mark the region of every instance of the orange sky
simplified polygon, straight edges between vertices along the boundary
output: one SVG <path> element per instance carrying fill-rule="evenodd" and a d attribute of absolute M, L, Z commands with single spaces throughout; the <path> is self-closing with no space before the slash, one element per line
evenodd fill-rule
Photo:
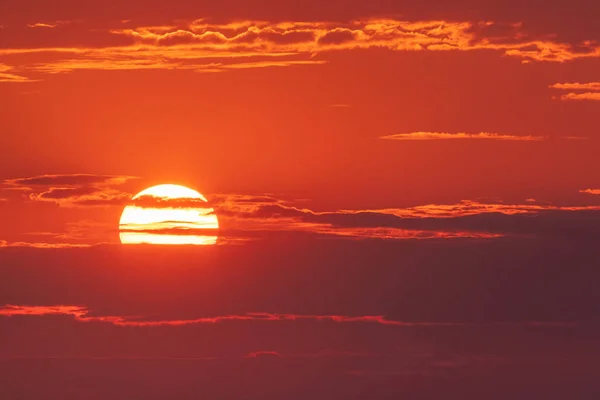
<path fill-rule="evenodd" d="M 600 391 L 599 355 L 600 161 L 600 2 L 589 0 L 420 0 L 169 0 L 0 0 L 0 399 L 329 399 L 589 399 Z M 208 246 L 121 246 L 118 231 L 131 239 L 216 244 Z M 159 184 L 181 184 L 198 192 L 169 187 L 143 191 Z"/>
<path fill-rule="evenodd" d="M 184 1 L 170 13 L 159 7 L 133 11 L 127 4 L 100 9 L 93 3 L 76 7 L 67 0 L 61 8 L 25 7 L 23 2 L 9 2 L 9 12 L 0 17 L 0 124 L 2 131 L 0 166 L 3 180 L 53 174 L 125 175 L 141 178 L 120 189 L 124 198 L 154 183 L 183 183 L 206 194 L 269 194 L 288 199 L 302 199 L 312 210 L 371 209 L 457 203 L 464 199 L 521 204 L 527 199 L 559 205 L 595 205 L 600 200 L 584 190 L 600 187 L 600 170 L 596 154 L 600 56 L 597 25 L 584 19 L 568 30 L 561 25 L 565 14 L 551 9 L 544 15 L 512 13 L 509 3 L 502 9 L 481 8 L 474 14 L 438 6 L 434 11 L 385 3 L 361 4 L 334 14 L 335 5 L 308 9 L 291 6 L 248 8 L 209 7 L 194 15 Z M 66 209 L 48 214 L 50 204 L 33 204 L 4 187 L 0 211 L 9 221 L 17 215 L 23 233 L 35 229 L 35 222 L 44 214 L 48 225 L 77 224 L 84 213 Z M 86 216 L 106 225 L 115 221 L 120 210 L 90 210 Z M 0 237 L 16 234 L 10 223 L 0 229 Z M 14 211 L 27 209 L 27 218 Z"/>

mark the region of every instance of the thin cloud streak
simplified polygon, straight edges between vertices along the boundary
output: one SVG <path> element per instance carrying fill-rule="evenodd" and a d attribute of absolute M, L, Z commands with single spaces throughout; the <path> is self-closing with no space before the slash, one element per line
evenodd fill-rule
<path fill-rule="evenodd" d="M 33 243 L 27 242 L 9 242 L 4 240 L 0 240 L 0 248 L 24 248 L 47 249 L 58 249 L 81 248 L 88 248 L 94 246 L 98 244 L 85 244 L 63 243 L 49 243 L 37 242 Z"/>
<path fill-rule="evenodd" d="M 131 194 L 127 193 L 115 188 L 137 178 L 132 176 L 120 175 L 67 174 L 53 175 L 49 174 L 31 177 L 7 179 L 3 182 L 5 189 L 25 191 L 31 201 L 53 203 L 63 207 L 89 207 L 122 205 L 131 198 Z"/>
<path fill-rule="evenodd" d="M 546 139 L 546 137 L 538 136 L 522 136 L 506 134 L 492 133 L 485 132 L 477 133 L 455 133 L 433 132 L 413 132 L 409 133 L 402 133 L 383 136 L 380 139 L 393 140 L 415 141 L 438 140 L 489 140 L 512 141 L 541 141 Z"/>
<path fill-rule="evenodd" d="M 590 82 L 584 83 L 575 82 L 571 83 L 557 83 L 550 86 L 550 88 L 566 90 L 583 90 L 600 91 L 600 82 Z"/>
<path fill-rule="evenodd" d="M 0 308 L 0 316 L 8 317 L 23 316 L 54 316 L 59 315 L 70 316 L 79 322 L 100 322 L 122 327 L 141 327 L 180 326 L 203 324 L 212 324 L 236 321 L 288 322 L 311 321 L 341 323 L 367 323 L 387 326 L 408 327 L 448 327 L 479 326 L 520 326 L 543 327 L 554 327 L 577 326 L 575 322 L 536 321 L 514 322 L 476 323 L 464 322 L 444 322 L 404 321 L 390 320 L 381 315 L 377 316 L 370 315 L 364 316 L 283 314 L 263 312 L 249 313 L 238 315 L 226 315 L 188 319 L 147 320 L 143 318 L 134 316 L 90 316 L 90 310 L 82 306 L 63 305 L 49 306 L 30 306 L 6 305 Z"/>
<path fill-rule="evenodd" d="M 19 75 L 14 73 L 14 68 L 10 66 L 4 64 L 0 64 L 0 82 L 9 83 L 26 83 L 35 82 L 38 80 L 31 79 L 25 76 Z"/>
<path fill-rule="evenodd" d="M 553 97 L 554 100 L 571 101 L 600 101 L 600 82 L 590 82 L 584 83 L 575 82 L 571 83 L 557 83 L 550 86 L 549 88 L 574 91 L 586 91 L 584 92 L 571 92 L 558 96 Z"/>
<path fill-rule="evenodd" d="M 58 24 L 37 23 L 36 23 L 34 24 L 28 24 L 27 26 L 30 28 L 54 28 L 58 26 Z"/>
<path fill-rule="evenodd" d="M 254 68 L 277 67 L 285 67 L 301 65 L 320 65 L 327 64 L 329 61 L 317 60 L 302 60 L 298 61 L 259 61 L 255 62 L 241 63 L 224 65 L 220 68 L 227 69 L 243 69 Z"/>
<path fill-rule="evenodd" d="M 594 101 L 600 101 L 600 92 L 592 92 L 576 93 L 569 93 L 553 98 L 556 99 L 566 101 L 583 101 L 587 100 Z"/>
<path fill-rule="evenodd" d="M 137 179 L 139 178 L 133 176 L 80 174 L 49 174 L 31 177 L 7 179 L 2 182 L 6 185 L 24 187 L 58 185 L 67 186 L 72 186 L 88 184 L 109 185 L 122 184 L 130 180 Z"/>
<path fill-rule="evenodd" d="M 595 195 L 600 195 L 600 189 L 583 189 L 585 190 L 580 190 L 580 193 L 583 193 Z"/>

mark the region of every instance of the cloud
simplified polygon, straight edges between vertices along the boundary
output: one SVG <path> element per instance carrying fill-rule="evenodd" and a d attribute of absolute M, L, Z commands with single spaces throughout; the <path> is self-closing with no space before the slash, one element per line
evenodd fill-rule
<path fill-rule="evenodd" d="M 119 231 L 123 233 L 153 234 L 158 235 L 192 236 L 216 236 L 220 233 L 218 228 L 212 228 L 213 224 L 211 223 L 194 223 L 182 221 L 163 221 L 155 223 L 135 224 L 121 224 Z"/>
<path fill-rule="evenodd" d="M 254 203 L 247 199 L 241 204 L 221 198 L 214 204 L 215 213 L 219 216 L 222 236 L 234 236 L 260 237 L 278 232 L 304 232 L 314 234 L 353 238 L 394 239 L 491 239 L 509 235 L 578 235 L 587 236 L 600 235 L 600 231 L 594 227 L 600 222 L 600 206 L 561 206 L 536 204 L 530 201 L 525 204 L 484 203 L 466 200 L 456 204 L 433 204 L 404 208 L 345 210 L 318 212 L 305 208 L 299 208 L 290 203 L 258 200 Z"/>
<path fill-rule="evenodd" d="M 83 207 L 104 206 L 123 205 L 127 203 L 131 197 L 130 193 L 121 192 L 117 190 L 102 188 L 91 188 L 50 188 L 48 191 L 30 195 L 30 199 L 34 201 L 49 202 L 57 204 L 64 207 Z"/>
<path fill-rule="evenodd" d="M 65 174 L 61 175 L 45 175 L 4 180 L 4 184 L 10 189 L 29 192 L 28 198 L 33 201 L 54 203 L 65 207 L 121 205 L 130 199 L 131 195 L 114 188 L 136 178 L 131 176 L 80 174 Z"/>
<path fill-rule="evenodd" d="M 282 61 L 274 60 L 276 61 L 262 61 L 243 63 L 230 64 L 221 66 L 220 68 L 225 69 L 242 69 L 253 68 L 276 67 L 287 67 L 297 65 L 320 65 L 328 63 L 327 61 L 319 60 Z"/>
<path fill-rule="evenodd" d="M 257 351 L 249 353 L 244 357 L 246 358 L 250 358 L 269 357 L 281 357 L 283 356 L 279 353 L 275 351 Z"/>
<path fill-rule="evenodd" d="M 28 24 L 27 26 L 31 28 L 54 28 L 58 26 L 58 24 L 37 23 L 36 23 L 34 24 Z"/>
<path fill-rule="evenodd" d="M 308 209 L 295 208 L 293 201 L 278 199 L 272 196 L 234 195 L 216 194 L 211 196 L 211 205 L 215 208 L 215 213 L 222 222 L 219 234 L 229 238 L 242 238 L 249 239 L 256 238 L 276 232 L 300 232 L 321 235 L 361 239 L 384 239 L 388 240 L 411 239 L 457 239 L 461 238 L 486 239 L 501 237 L 502 233 L 497 233 L 451 230 L 446 231 L 435 229 L 431 230 L 389 225 L 389 221 L 380 226 L 375 217 L 373 223 L 365 225 L 365 217 L 358 214 L 387 215 L 394 212 L 407 216 L 411 216 L 417 211 L 408 209 L 384 210 L 343 210 L 319 213 Z M 356 223 L 339 224 L 338 217 L 348 216 L 355 213 Z"/>
<path fill-rule="evenodd" d="M 580 190 L 580 193 L 583 193 L 595 195 L 600 195 L 600 189 L 586 189 L 584 190 Z"/>
<path fill-rule="evenodd" d="M 99 70 L 184 69 L 202 72 L 215 72 L 236 69 L 324 64 L 323 60 L 313 60 L 313 56 L 335 51 L 349 51 L 365 49 L 385 49 L 389 51 L 429 51 L 436 52 L 489 50 L 528 62 L 563 62 L 579 59 L 600 57 L 600 46 L 591 40 L 571 44 L 546 35 L 537 35 L 527 31 L 524 24 L 485 21 L 481 22 L 434 20 L 411 21 L 392 19 L 362 19 L 346 22 L 316 21 L 290 21 L 286 22 L 262 21 L 242 21 L 230 23 L 209 23 L 202 21 L 187 23 L 165 24 L 160 26 L 108 27 L 100 31 L 113 41 L 123 39 L 123 45 L 92 46 L 83 44 L 78 46 L 32 46 L 25 48 L 5 48 L 0 51 L 0 57 L 21 54 L 30 54 L 34 61 L 14 66 L 34 74 L 64 73 L 79 70 Z M 252 57 L 277 58 L 282 61 L 243 61 Z M 5 81 L 29 81 L 29 78 L 10 76 Z M 201 61 L 208 59 L 221 59 L 213 66 Z M 80 37 L 85 38 L 85 30 Z"/>
<path fill-rule="evenodd" d="M 600 101 L 600 82 L 591 82 L 583 83 L 575 82 L 573 83 L 557 83 L 550 86 L 550 88 L 566 90 L 571 90 L 586 91 L 582 93 L 580 92 L 572 92 L 568 93 L 558 96 L 552 98 L 565 101 L 583 101 L 585 100 Z"/>
<path fill-rule="evenodd" d="M 74 185 L 75 182 L 88 182 L 124 181 L 108 176 L 97 177 L 45 176 L 13 180 L 11 188 L 26 188 L 28 201 L 49 202 L 65 207 L 85 207 L 129 204 L 134 207 L 200 213 L 200 220 L 193 223 L 166 219 L 146 224 L 121 224 L 118 229 L 122 234 L 137 235 L 172 235 L 182 237 L 210 237 L 222 245 L 267 239 L 284 235 L 324 237 L 352 239 L 403 240 L 496 239 L 508 236 L 565 236 L 596 237 L 600 232 L 594 225 L 600 222 L 600 206 L 590 205 L 578 206 L 539 204 L 533 199 L 520 203 L 485 202 L 466 200 L 452 204 L 428 204 L 404 208 L 344 209 L 318 212 L 302 206 L 302 200 L 281 199 L 274 195 L 212 194 L 208 203 L 197 199 L 166 199 L 144 196 L 132 201 L 131 195 L 111 187 L 88 185 Z M 53 232 L 51 236 L 59 243 L 74 241 L 90 244 L 112 242 L 117 228 L 77 223 L 65 228 L 65 233 Z M 219 218 L 218 230 L 214 225 L 215 214 Z M 50 183 L 57 182 L 70 185 L 54 186 Z M 592 189 L 581 192 L 593 193 Z"/>
<path fill-rule="evenodd" d="M 547 139 L 541 136 L 522 136 L 505 134 L 481 132 L 482 133 L 450 133 L 428 132 L 412 132 L 410 133 L 403 133 L 384 136 L 380 139 L 413 141 L 438 140 L 475 140 L 473 139 L 482 140 L 520 141 L 539 141 Z"/>
<path fill-rule="evenodd" d="M 554 98 L 556 99 L 568 101 L 581 101 L 585 100 L 600 101 L 600 92 L 586 92 L 584 93 L 568 93 Z"/>
<path fill-rule="evenodd" d="M 36 82 L 36 80 L 29 78 L 25 76 L 15 74 L 9 71 L 13 71 L 14 69 L 13 67 L 0 63 L 0 82 L 13 83 L 23 83 Z"/>
<path fill-rule="evenodd" d="M 311 22 L 287 22 L 245 21 L 227 24 L 210 24 L 202 22 L 179 27 L 170 31 L 159 31 L 142 27 L 131 29 L 113 30 L 113 34 L 130 36 L 142 43 L 159 45 L 177 38 L 177 43 L 213 45 L 218 48 L 229 47 L 236 47 L 240 50 L 248 49 L 305 53 L 312 53 L 335 50 L 346 50 L 372 48 L 384 48 L 394 51 L 420 50 L 441 51 L 457 50 L 464 51 L 486 49 L 502 51 L 509 55 L 537 61 L 563 61 L 583 57 L 600 57 L 600 48 L 592 43 L 582 43 L 580 51 L 576 51 L 572 46 L 557 42 L 533 38 L 524 31 L 522 24 L 509 24 L 489 22 L 472 23 L 438 20 L 406 21 L 391 19 L 368 19 L 351 21 L 346 23 L 321 21 Z M 289 40 L 291 35 L 296 35 L 294 40 Z"/>
<path fill-rule="evenodd" d="M 593 82 L 583 83 L 576 82 L 572 83 L 557 83 L 550 86 L 550 88 L 568 90 L 585 90 L 600 91 L 600 82 Z"/>
<path fill-rule="evenodd" d="M 207 209 L 207 202 L 200 198 L 188 198 L 184 197 L 180 198 L 172 198 L 149 195 L 144 195 L 135 198 L 129 202 L 130 205 L 138 207 L 147 208 L 198 208 Z"/>
<path fill-rule="evenodd" d="M 87 248 L 93 246 L 89 244 L 60 243 L 47 243 L 39 242 L 35 243 L 25 242 L 9 242 L 4 240 L 0 240 L 0 248 L 25 248 L 48 249 L 57 249 L 80 248 Z"/>
<path fill-rule="evenodd" d="M 200 324 L 214 324 L 235 321 L 281 322 L 314 321 L 340 323 L 362 323 L 406 327 L 442 327 L 465 326 L 533 326 L 560 327 L 577 325 L 572 323 L 545 321 L 511 322 L 479 323 L 445 322 L 413 322 L 390 320 L 382 316 L 315 315 L 287 314 L 260 312 L 248 313 L 240 315 L 225 315 L 187 319 L 167 319 L 163 320 L 147 319 L 137 316 L 130 317 L 126 316 L 106 316 L 90 315 L 90 310 L 82 306 L 65 305 L 45 306 L 33 306 L 5 305 L 0 308 L 0 317 L 61 315 L 70 316 L 81 322 L 98 322 L 107 323 L 117 326 L 151 327 L 164 326 L 180 326 Z"/>
<path fill-rule="evenodd" d="M 33 177 L 9 179 L 4 181 L 4 184 L 14 186 L 23 186 L 27 187 L 32 186 L 42 186 L 57 185 L 70 186 L 96 184 L 97 185 L 104 185 L 121 184 L 132 179 L 137 179 L 136 177 L 128 176 L 106 175 L 78 174 L 63 174 L 61 175 L 42 175 Z"/>

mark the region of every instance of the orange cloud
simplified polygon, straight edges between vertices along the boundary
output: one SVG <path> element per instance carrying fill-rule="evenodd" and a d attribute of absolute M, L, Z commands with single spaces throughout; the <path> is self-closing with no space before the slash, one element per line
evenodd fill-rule
<path fill-rule="evenodd" d="M 425 141 L 423 140 L 462 140 L 466 139 L 489 140 L 518 141 L 538 141 L 545 140 L 545 137 L 537 136 L 522 136 L 503 134 L 482 132 L 480 133 L 450 133 L 428 132 L 413 132 L 407 133 L 394 134 L 381 137 L 381 139 L 398 140 Z"/>
<path fill-rule="evenodd" d="M 224 69 L 242 69 L 253 68 L 276 67 L 285 67 L 297 65 L 320 65 L 328 63 L 327 61 L 317 60 L 302 60 L 298 61 L 263 61 L 243 63 L 231 64 L 221 66 Z"/>
<path fill-rule="evenodd" d="M 0 308 L 0 315 L 3 316 L 32 315 L 40 316 L 41 315 L 62 315 L 83 316 L 87 314 L 87 310 L 85 307 L 61 305 L 49 306 L 22 306 L 6 305 Z"/>
<path fill-rule="evenodd" d="M 575 82 L 573 83 L 557 83 L 550 86 L 550 88 L 566 90 L 578 90 L 587 91 L 582 93 L 572 92 L 560 96 L 552 97 L 555 99 L 568 101 L 571 100 L 593 100 L 600 101 L 600 82 L 591 82 L 583 83 Z"/>
<path fill-rule="evenodd" d="M 600 189 L 586 189 L 584 190 L 580 190 L 580 193 L 583 193 L 595 195 L 600 195 Z"/>
<path fill-rule="evenodd" d="M 550 88 L 560 89 L 567 90 L 585 90 L 600 91 L 600 82 L 593 82 L 583 83 L 575 82 L 573 83 L 557 83 L 550 86 Z"/>
<path fill-rule="evenodd" d="M 11 72 L 14 68 L 10 66 L 4 64 L 0 64 L 0 82 L 17 83 L 21 83 L 36 82 L 36 80 L 31 79 L 27 77 L 19 75 L 13 73 L 9 73 L 10 70 Z"/>
<path fill-rule="evenodd" d="M 318 321 L 340 323 L 369 323 L 388 326 L 415 327 L 466 326 L 544 326 L 550 327 L 559 326 L 573 326 L 575 323 L 561 322 L 534 321 L 522 322 L 477 323 L 447 322 L 426 322 L 422 321 L 414 322 L 391 320 L 381 316 L 310 315 L 298 314 L 284 314 L 260 312 L 237 315 L 227 315 L 189 319 L 178 319 L 150 320 L 135 316 L 131 317 L 123 316 L 91 316 L 88 308 L 80 306 L 68 306 L 64 305 L 50 306 L 30 306 L 6 305 L 0 308 L 0 316 L 10 317 L 19 316 L 36 316 L 59 315 L 70 316 L 81 322 L 96 322 L 107 323 L 117 326 L 151 327 L 164 326 L 180 326 L 202 324 L 213 324 L 234 321 L 251 321 L 274 322 L 297 321 Z M 254 355 L 266 354 L 264 352 L 258 352 Z"/>
<path fill-rule="evenodd" d="M 53 28 L 57 27 L 57 24 L 56 24 L 37 23 L 33 24 L 28 24 L 27 26 L 31 28 Z"/>
<path fill-rule="evenodd" d="M 91 247 L 94 245 L 86 244 L 60 243 L 41 243 L 19 242 L 8 242 L 4 240 L 0 240 L 0 248 L 5 248 L 9 247 L 18 248 L 25 248 L 48 249 L 56 249 L 79 248 L 86 248 Z"/>
<path fill-rule="evenodd" d="M 513 204 L 491 203 L 484 203 L 468 200 L 464 200 L 456 204 L 432 204 L 399 209 L 385 209 L 354 211 L 350 210 L 343 210 L 339 213 L 375 212 L 383 214 L 389 214 L 401 217 L 426 218 L 452 218 L 483 214 L 486 213 L 498 213 L 506 215 L 529 214 L 536 214 L 545 211 L 580 211 L 591 210 L 600 211 L 600 206 L 562 206 L 531 204 Z"/>
<path fill-rule="evenodd" d="M 584 93 L 568 93 L 554 98 L 556 99 L 568 101 L 580 101 L 585 100 L 600 101 L 600 92 L 586 92 Z"/>
<path fill-rule="evenodd" d="M 143 27 L 131 29 L 111 30 L 113 34 L 129 36 L 142 43 L 158 45 L 193 44 L 211 45 L 220 48 L 228 47 L 249 48 L 273 51 L 289 51 L 303 53 L 317 53 L 323 51 L 361 49 L 376 47 L 397 51 L 418 51 L 423 50 L 440 51 L 459 50 L 464 51 L 486 49 L 502 51 L 508 55 L 535 61 L 565 61 L 582 57 L 600 57 L 600 48 L 589 41 L 580 45 L 585 51 L 575 51 L 574 46 L 551 41 L 530 39 L 521 24 L 505 24 L 486 21 L 477 23 L 436 20 L 422 21 L 405 21 L 390 19 L 371 19 L 339 23 L 323 21 L 319 22 L 291 22 L 242 21 L 225 24 L 209 24 L 202 21 L 174 28 L 169 31 Z M 498 36 L 498 30 L 504 30 L 506 36 Z"/>
<path fill-rule="evenodd" d="M 286 22 L 242 21 L 225 24 L 210 24 L 200 20 L 188 24 L 112 29 L 106 29 L 106 33 L 128 39 L 135 44 L 107 47 L 56 47 L 8 48 L 0 50 L 0 57 L 18 54 L 28 54 L 38 56 L 39 62 L 18 65 L 21 69 L 34 73 L 48 74 L 87 70 L 186 69 L 202 72 L 217 72 L 230 69 L 257 68 L 271 66 L 319 65 L 325 61 L 311 61 L 311 57 L 333 51 L 368 49 L 374 48 L 392 51 L 467 51 L 490 50 L 528 62 L 564 62 L 577 59 L 600 57 L 600 46 L 593 41 L 571 44 L 564 43 L 552 38 L 535 38 L 525 31 L 522 24 L 508 24 L 485 21 L 477 23 L 438 20 L 406 21 L 391 19 L 371 19 L 346 22 L 312 22 L 292 21 Z M 240 60 L 250 57 L 282 57 L 282 62 L 248 62 Z M 200 61 L 209 59 L 226 59 L 231 62 L 212 67 Z M 50 61 L 43 55 L 51 54 L 56 57 Z"/>

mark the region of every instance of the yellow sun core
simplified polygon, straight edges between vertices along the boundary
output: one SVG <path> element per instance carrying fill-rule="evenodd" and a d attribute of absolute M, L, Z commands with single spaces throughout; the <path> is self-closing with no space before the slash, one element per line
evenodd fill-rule
<path fill-rule="evenodd" d="M 135 195 L 123 211 L 120 221 L 120 239 L 122 244 L 139 244 L 143 243 L 154 244 L 189 245 L 210 245 L 216 243 L 219 224 L 213 208 L 208 206 L 206 198 L 196 191 L 183 186 L 170 184 L 164 184 L 148 188 Z"/>

